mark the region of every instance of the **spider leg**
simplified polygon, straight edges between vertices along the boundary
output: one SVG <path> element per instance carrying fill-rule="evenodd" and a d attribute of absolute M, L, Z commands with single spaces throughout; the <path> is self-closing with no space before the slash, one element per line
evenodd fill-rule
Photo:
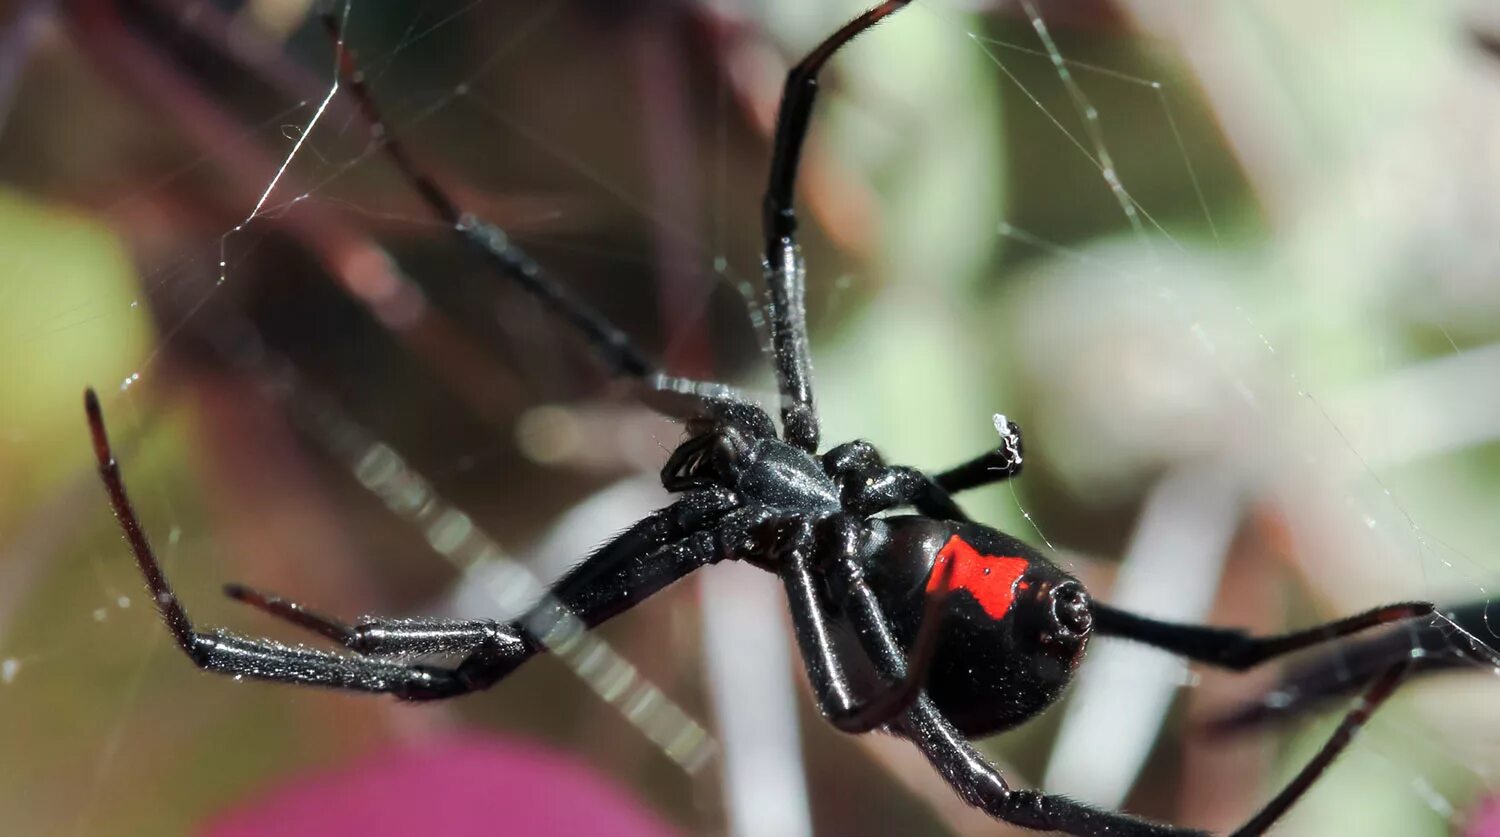
<path fill-rule="evenodd" d="M 323 24 L 336 48 L 339 75 L 369 124 L 375 140 L 429 208 L 441 220 L 496 273 L 516 283 L 552 315 L 578 332 L 608 369 L 616 375 L 635 379 L 648 394 L 688 396 L 695 407 L 684 418 L 706 410 L 713 414 L 726 413 L 748 420 L 763 436 L 773 433 L 771 422 L 755 401 L 739 390 L 723 383 L 699 381 L 664 373 L 629 336 L 566 287 L 553 280 L 538 263 L 498 227 L 462 210 L 455 199 L 418 165 L 403 143 L 389 130 L 356 62 L 353 52 L 344 45 L 341 23 L 331 9 L 322 15 Z M 681 414 L 673 405 L 652 400 L 652 406 L 669 415 Z"/>
<path fill-rule="evenodd" d="M 848 42 L 907 4 L 910 0 L 887 0 L 846 24 L 821 43 L 788 72 L 782 95 L 773 142 L 773 155 L 763 207 L 763 228 L 765 239 L 764 276 L 769 292 L 772 346 L 782 405 L 784 440 L 812 454 L 817 450 L 820 428 L 813 401 L 805 306 L 805 264 L 797 242 L 794 196 L 798 166 L 818 88 L 818 75 L 830 58 Z"/>
<path fill-rule="evenodd" d="M 900 731 L 917 744 L 932 764 L 965 800 L 1001 820 L 1028 828 L 1060 831 L 1068 834 L 1131 837 L 1170 837 L 1205 834 L 1205 832 L 1146 821 L 1118 813 L 1099 810 L 1068 799 L 1031 790 L 1009 788 L 993 766 L 979 754 L 924 695 L 904 718 Z M 1345 748 L 1379 705 L 1395 691 L 1410 669 L 1404 661 L 1386 670 L 1372 685 L 1316 755 L 1281 792 L 1234 833 L 1231 837 L 1255 837 L 1262 834 L 1298 800 Z"/>
<path fill-rule="evenodd" d="M 1487 637 L 1492 645 L 1496 635 L 1489 615 L 1493 602 L 1482 600 L 1443 610 L 1443 620 L 1402 631 L 1389 631 L 1377 636 L 1333 643 L 1317 654 L 1290 666 L 1275 689 L 1208 724 L 1214 733 L 1229 733 L 1303 715 L 1337 699 L 1349 697 L 1368 685 L 1384 668 L 1396 660 L 1411 659 L 1411 677 L 1433 673 L 1469 669 L 1477 662 L 1500 669 L 1500 660 L 1493 649 L 1481 642 Z"/>
<path fill-rule="evenodd" d="M 1362 653 L 1364 649 L 1351 649 L 1349 657 L 1339 656 L 1335 659 L 1320 659 L 1304 667 L 1299 667 L 1284 677 L 1280 685 L 1256 699 L 1209 720 L 1204 729 L 1211 735 L 1233 735 L 1326 709 L 1334 701 L 1348 698 L 1372 682 L 1380 672 L 1377 666 L 1413 653 L 1410 643 L 1402 642 L 1377 649 L 1371 654 Z M 1441 672 L 1453 672 L 1472 669 L 1473 664 L 1460 655 L 1428 656 L 1410 660 L 1409 677 Z"/>
<path fill-rule="evenodd" d="M 1018 461 L 1013 467 L 1006 461 L 1003 451 L 990 451 L 953 468 L 934 475 L 922 475 L 932 485 L 932 491 L 948 496 L 973 489 L 1006 481 L 1017 475 L 1021 469 Z"/>
<path fill-rule="evenodd" d="M 181 649 L 200 669 L 232 675 L 369 692 L 386 692 L 413 698 L 455 693 L 464 687 L 464 676 L 460 671 L 345 656 L 245 637 L 224 631 L 203 632 L 196 630 L 161 569 L 128 496 L 107 437 L 97 396 L 89 389 L 85 400 L 96 458 L 116 516 L 129 543 L 158 611 Z"/>
<path fill-rule="evenodd" d="M 850 681 L 831 638 L 831 621 L 812 568 L 814 554 L 849 590 L 842 608 L 861 637 L 875 631 L 895 647 L 878 600 L 851 562 L 856 550 L 856 518 L 844 517 L 828 526 L 823 544 L 815 543 L 811 527 L 802 521 L 783 547 L 781 576 L 788 596 L 794 630 L 820 710 L 834 727 L 849 733 L 864 733 L 894 721 L 916 701 L 936 650 L 946 594 L 928 597 L 910 659 L 899 652 L 873 660 L 884 683 L 877 692 L 862 694 Z"/>
<path fill-rule="evenodd" d="M 696 492 L 647 517 L 600 549 L 559 583 L 541 604 L 517 623 L 491 631 L 481 628 L 480 642 L 454 669 L 345 655 L 290 646 L 220 630 L 207 632 L 196 629 L 166 578 L 134 510 L 109 442 L 97 394 L 86 391 L 85 404 L 98 468 L 116 516 L 157 609 L 182 651 L 201 669 L 236 676 L 357 691 L 387 693 L 412 701 L 454 697 L 491 686 L 543 647 L 553 631 L 580 622 L 590 628 L 628 608 L 703 565 L 726 557 L 717 527 L 731 524 L 754 510 L 726 514 L 738 498 L 724 490 Z M 414 649 L 421 643 L 450 643 L 454 651 L 475 635 L 458 624 L 427 620 L 390 620 L 377 627 L 403 628 L 391 642 Z M 246 592 L 244 600 L 343 643 L 349 636 L 347 626 L 278 598 Z"/>
<path fill-rule="evenodd" d="M 721 489 L 689 493 L 672 505 L 644 517 L 562 578 L 549 593 L 553 602 L 540 605 L 532 614 L 544 613 L 552 606 L 578 615 L 589 628 L 633 606 L 700 565 L 701 550 L 687 552 L 684 565 L 658 560 L 640 561 L 641 556 L 657 557 L 660 545 L 679 542 L 711 526 L 734 505 L 735 497 Z M 237 584 L 226 585 L 225 595 L 318 634 L 362 654 L 385 655 L 467 653 L 482 647 L 521 641 L 525 617 L 513 626 L 490 620 L 367 617 L 352 625 L 282 597 Z"/>
<path fill-rule="evenodd" d="M 846 508 L 867 515 L 908 504 L 925 516 L 967 523 L 971 519 L 951 497 L 955 493 L 1006 480 L 1018 475 L 1022 469 L 1023 453 L 1020 427 L 1008 421 L 1000 446 L 939 474 L 933 476 L 911 467 L 886 465 L 877 449 L 869 441 L 859 440 L 837 445 L 822 456 L 825 471 L 839 481 Z"/>
<path fill-rule="evenodd" d="M 1301 797 L 1353 740 L 1354 736 L 1385 700 L 1389 698 L 1413 670 L 1409 660 L 1401 660 L 1386 669 L 1373 681 L 1323 746 L 1282 791 L 1234 833 L 1230 837 L 1254 837 L 1263 833 Z"/>
<path fill-rule="evenodd" d="M 867 516 L 903 505 L 910 505 L 923 515 L 941 519 L 967 522 L 971 519 L 953 500 L 948 491 L 930 477 L 915 468 L 886 465 L 877 449 L 868 441 L 856 440 L 833 447 L 822 456 L 824 470 L 839 483 L 841 496 L 845 508 L 854 513 Z"/>
<path fill-rule="evenodd" d="M 1011 788 L 993 765 L 972 746 L 926 695 L 922 695 L 900 722 L 899 733 L 915 743 L 933 766 L 965 801 L 999 820 L 1026 828 L 1083 836 L 1112 837 L 1206 837 L 1206 832 L 1147 821 L 1116 812 L 1101 810 L 1062 797 L 1045 794 L 1035 790 Z"/>
<path fill-rule="evenodd" d="M 522 620 L 528 631 L 538 631 L 537 622 L 553 611 L 574 613 L 590 629 L 634 606 L 704 565 L 724 559 L 723 532 L 736 530 L 759 513 L 757 509 L 738 508 L 738 496 L 721 488 L 688 493 L 672 504 L 645 517 L 593 553 L 554 584 L 548 597 Z"/>
<path fill-rule="evenodd" d="M 207 645 L 212 653 L 204 655 L 184 647 L 195 664 L 207 670 L 276 681 L 329 686 L 343 689 L 390 693 L 407 700 L 446 699 L 489 688 L 549 644 L 554 631 L 566 631 L 572 616 L 589 629 L 656 593 L 665 586 L 723 555 L 714 531 L 703 528 L 680 540 L 655 549 L 638 549 L 650 536 L 639 525 L 607 545 L 563 580 L 541 604 L 516 621 L 368 618 L 352 627 L 280 598 L 238 587 L 230 595 L 339 642 L 362 655 L 468 654 L 455 668 L 391 663 L 364 657 L 353 658 L 252 639 L 220 631 L 208 636 L 190 630 L 194 647 Z"/>
<path fill-rule="evenodd" d="M 1267 637 L 1254 637 L 1241 630 L 1166 622 L 1136 615 L 1098 603 L 1093 606 L 1095 632 L 1141 642 L 1163 650 L 1218 667 L 1243 671 L 1273 658 L 1325 643 L 1378 626 L 1430 616 L 1436 612 L 1435 606 L 1427 602 L 1410 602 L 1387 605 L 1311 628 Z"/>
<path fill-rule="evenodd" d="M 950 492 L 926 474 L 914 468 L 906 466 L 887 466 L 881 471 L 872 475 L 865 484 L 865 497 L 879 507 L 876 512 L 902 505 L 910 505 L 923 515 L 935 518 L 968 523 L 971 519 L 953 499 Z"/>
<path fill-rule="evenodd" d="M 452 654 L 469 654 L 485 646 L 499 647 L 525 641 L 519 628 L 493 620 L 467 619 L 364 617 L 356 623 L 349 623 L 325 615 L 282 597 L 237 584 L 225 585 L 224 591 L 229 597 L 327 638 L 362 655 L 389 656 Z"/>
<path fill-rule="evenodd" d="M 307 630 L 321 635 L 353 650 L 366 653 L 359 645 L 359 626 L 346 623 L 313 610 L 291 600 L 236 583 L 229 583 L 222 588 L 226 596 Z"/>
<path fill-rule="evenodd" d="M 1388 605 L 1311 628 L 1267 637 L 1255 637 L 1238 630 L 1165 622 L 1134 615 L 1098 603 L 1094 606 L 1095 632 L 1134 640 L 1214 666 L 1242 671 L 1274 658 L 1333 641 L 1374 627 L 1430 617 L 1437 609 L 1429 602 L 1411 602 Z M 1235 833 L 1233 837 L 1248 837 L 1262 833 L 1304 793 L 1347 746 L 1377 708 L 1415 669 L 1409 654 L 1382 667 L 1370 681 L 1361 698 L 1317 754 L 1279 794 Z"/>
<path fill-rule="evenodd" d="M 1020 474 L 1023 466 L 1023 444 L 1020 426 L 1013 422 L 1007 422 L 1005 430 L 1001 432 L 1002 444 L 998 447 L 932 477 L 933 481 L 948 493 L 955 494 L 975 488 L 1005 481 Z"/>

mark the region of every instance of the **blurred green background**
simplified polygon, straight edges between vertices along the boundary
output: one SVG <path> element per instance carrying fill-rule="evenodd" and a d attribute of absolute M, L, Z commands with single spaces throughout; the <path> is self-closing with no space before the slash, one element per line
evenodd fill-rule
<path fill-rule="evenodd" d="M 963 498 L 976 517 L 1055 550 L 1105 599 L 1121 566 L 1202 620 L 1275 631 L 1396 599 L 1481 599 L 1496 574 L 1500 456 L 1500 19 L 1481 3 L 1034 0 L 1034 4 L 929 0 L 902 13 L 842 53 L 827 76 L 800 190 L 824 442 L 869 437 L 894 461 L 939 469 L 994 445 L 993 413 L 1020 421 L 1028 442 L 1026 477 Z M 0 54 L 0 572 L 0 807 L 13 834 L 175 834 L 302 772 L 459 728 L 543 741 L 593 766 L 686 833 L 727 833 L 741 799 L 721 766 L 732 757 L 701 610 L 725 603 L 692 579 L 603 628 L 603 638 L 718 740 L 722 756 L 690 777 L 555 660 L 539 659 L 494 691 L 446 706 L 419 706 L 201 676 L 176 653 L 149 608 L 91 467 L 79 395 L 98 386 L 140 511 L 184 599 L 202 623 L 302 639 L 217 594 L 231 579 L 291 595 L 332 613 L 428 613 L 473 593 L 416 528 L 368 493 L 297 411 L 324 401 L 392 447 L 511 554 L 525 560 L 586 497 L 657 469 L 681 431 L 639 409 L 536 305 L 465 257 L 378 152 L 351 102 L 336 96 L 313 122 L 334 78 L 331 50 L 308 3 L 78 2 L 9 4 Z M 759 212 L 773 110 L 787 64 L 860 8 L 852 3 L 381 3 L 348 6 L 348 41 L 396 132 L 469 209 L 491 219 L 676 370 L 771 390 L 757 329 Z M 1231 742 L 1206 740 L 1200 722 L 1265 689 L 1270 673 L 1232 677 L 1176 667 L 1105 688 L 1174 697 L 1169 714 L 1080 758 L 1057 742 L 1099 708 L 1066 707 L 986 745 L 1020 786 L 1112 776 L 1127 810 L 1185 825 L 1229 829 L 1265 800 L 1329 733 L 1333 717 Z M 1277 833 L 1440 834 L 1463 831 L 1500 767 L 1495 684 L 1479 669 L 1408 687 Z M 908 747 L 843 737 L 820 722 L 793 662 L 797 712 L 776 722 L 795 729 L 811 830 L 819 834 L 1006 833 L 963 810 Z M 789 646 L 783 613 L 770 608 L 735 653 Z M 1148 521 L 1190 546 L 1139 556 Z M 615 525 L 572 518 L 572 537 L 600 543 Z M 652 507 L 636 493 L 610 512 L 628 519 Z"/>

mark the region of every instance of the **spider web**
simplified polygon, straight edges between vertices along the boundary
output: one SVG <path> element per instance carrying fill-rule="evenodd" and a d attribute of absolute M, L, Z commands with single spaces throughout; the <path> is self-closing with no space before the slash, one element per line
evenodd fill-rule
<path fill-rule="evenodd" d="M 282 629 L 216 598 L 219 583 L 243 580 L 336 612 L 516 614 L 532 587 L 662 500 L 648 484 L 681 429 L 645 416 L 600 380 L 571 335 L 467 262 L 395 176 L 340 89 L 314 20 L 271 3 L 225 7 L 224 58 L 210 64 L 188 33 L 212 31 L 222 11 L 161 4 L 125 22 L 53 19 L 41 3 L 20 14 L 1 57 L 11 92 L 4 155 L 21 249 L 0 305 L 25 315 L 0 334 L 18 377 L 0 426 L 14 475 L 0 534 L 0 698 L 8 704 L 4 782 L 20 833 L 182 831 L 272 782 L 394 740 L 431 738 L 455 722 L 543 740 L 577 753 L 687 829 L 758 834 L 979 829 L 908 748 L 798 723 L 799 683 L 774 582 L 718 566 L 559 656 L 573 668 L 539 660 L 503 687 L 454 707 L 416 707 L 197 676 L 174 652 L 143 598 L 87 465 L 76 392 L 100 384 L 132 490 L 169 572 L 198 621 L 260 634 Z M 1310 17 L 1277 0 L 1226 7 L 1134 0 L 1114 5 L 921 3 L 854 44 L 835 66 L 807 159 L 804 202 L 824 439 L 872 438 L 891 460 L 938 468 L 995 444 L 990 415 L 1004 411 L 1027 429 L 1027 478 L 963 498 L 975 516 L 1051 548 L 1104 599 L 1160 617 L 1280 630 L 1403 599 L 1459 604 L 1491 597 L 1494 400 L 1496 178 L 1497 65 L 1481 48 L 1492 21 L 1462 6 L 1393 11 L 1335 2 Z M 683 373 L 729 377 L 768 392 L 754 242 L 768 122 L 785 65 L 856 8 L 694 6 L 656 19 L 582 4 L 467 2 L 397 12 L 358 2 L 336 7 L 391 128 L 458 194 Z M 1225 742 L 1201 735 L 1201 722 L 1268 689 L 1269 675 L 1221 676 L 1144 650 L 1097 642 L 1066 706 L 988 747 L 1011 779 L 1184 824 L 1231 827 L 1312 754 L 1345 702 L 1302 723 Z M 1494 778 L 1494 684 L 1477 664 L 1406 686 L 1286 821 L 1287 833 L 1447 833 L 1475 825 Z M 102 222 L 130 251 L 70 232 Z M 909 791 L 874 800 L 866 788 L 895 782 Z"/>

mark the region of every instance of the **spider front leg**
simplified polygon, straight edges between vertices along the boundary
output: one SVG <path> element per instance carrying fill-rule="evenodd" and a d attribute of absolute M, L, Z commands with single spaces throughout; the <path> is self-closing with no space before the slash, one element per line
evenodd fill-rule
<path fill-rule="evenodd" d="M 747 394 L 725 384 L 668 375 L 625 333 L 567 287 L 558 283 L 501 228 L 463 210 L 457 200 L 419 164 L 416 158 L 386 122 L 351 49 L 347 46 L 339 17 L 329 7 L 320 18 L 335 50 L 340 81 L 361 111 L 371 130 L 373 144 L 379 146 L 431 211 L 451 229 L 452 233 L 497 275 L 519 286 L 553 317 L 577 333 L 612 374 L 635 381 L 645 402 L 665 415 L 690 418 L 705 412 L 745 420 L 756 427 L 760 436 L 775 435 L 770 418 Z M 684 395 L 689 404 L 675 403 Z"/>

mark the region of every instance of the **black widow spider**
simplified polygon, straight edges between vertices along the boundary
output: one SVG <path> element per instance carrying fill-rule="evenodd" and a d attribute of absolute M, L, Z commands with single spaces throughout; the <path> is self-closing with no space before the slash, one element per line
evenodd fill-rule
<path fill-rule="evenodd" d="M 686 436 L 660 472 L 664 488 L 682 496 L 603 546 L 563 578 L 536 611 L 517 621 L 367 618 L 353 625 L 317 614 L 294 602 L 231 584 L 228 595 L 329 638 L 356 653 L 339 654 L 195 627 L 167 581 L 132 506 L 108 441 L 99 401 L 91 390 L 85 399 L 94 450 L 114 511 L 164 622 L 183 651 L 198 668 L 234 676 L 386 694 L 417 701 L 450 698 L 492 687 L 546 646 L 547 627 L 570 611 L 591 628 L 636 605 L 700 567 L 725 560 L 746 561 L 781 578 L 813 691 L 824 715 L 839 729 L 856 734 L 882 728 L 914 743 L 963 799 L 1001 821 L 1078 835 L 1189 835 L 1203 832 L 1143 820 L 1028 789 L 1013 789 L 968 740 L 1008 729 L 1036 715 L 1059 699 L 1094 632 L 1139 641 L 1204 663 L 1236 670 L 1378 625 L 1433 616 L 1429 602 L 1397 603 L 1292 634 L 1256 638 L 1237 630 L 1157 621 L 1093 602 L 1080 583 L 1026 543 L 969 519 L 951 495 L 1018 475 L 1023 462 L 1019 428 L 1008 423 L 1001 446 L 938 475 L 887 464 L 869 441 L 846 442 L 818 455 L 819 419 L 814 407 L 803 299 L 805 268 L 797 242 L 793 198 L 798 162 L 824 65 L 843 45 L 910 2 L 887 0 L 841 27 L 790 71 L 783 92 L 763 213 L 772 349 L 781 399 L 781 436 L 767 412 L 726 386 L 666 376 L 619 330 L 553 280 L 500 230 L 467 215 L 419 168 L 383 124 L 350 54 L 339 46 L 340 72 L 385 150 L 433 211 L 494 271 L 519 285 L 580 334 L 612 371 L 635 381 L 646 395 L 686 399 Z M 1235 834 L 1260 835 L 1306 791 L 1408 673 L 1408 662 L 1399 659 L 1372 676 L 1362 699 L 1303 770 Z M 454 667 L 405 662 L 404 657 L 437 654 L 462 656 Z M 324 16 L 331 35 L 342 45 L 337 20 Z M 876 517 L 907 506 L 916 514 Z"/>

